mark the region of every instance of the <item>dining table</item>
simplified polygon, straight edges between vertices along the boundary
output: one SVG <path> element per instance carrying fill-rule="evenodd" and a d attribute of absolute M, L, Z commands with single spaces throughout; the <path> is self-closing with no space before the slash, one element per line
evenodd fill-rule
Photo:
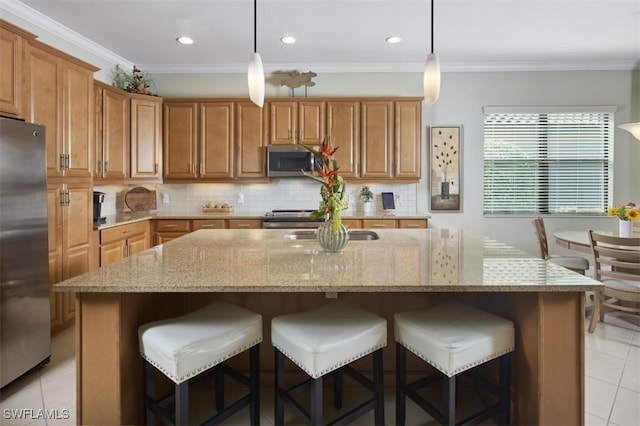
<path fill-rule="evenodd" d="M 553 233 L 553 236 L 557 245 L 564 248 L 587 253 L 591 253 L 591 248 L 588 230 L 560 230 Z M 594 232 L 607 235 L 618 236 L 618 231 L 610 231 L 594 230 Z M 635 227 L 631 237 L 640 237 L 640 230 L 637 232 Z"/>

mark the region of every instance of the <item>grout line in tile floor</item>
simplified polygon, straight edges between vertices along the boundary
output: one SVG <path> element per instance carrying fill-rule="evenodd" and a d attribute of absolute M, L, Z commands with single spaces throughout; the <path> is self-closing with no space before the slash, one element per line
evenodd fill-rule
<path fill-rule="evenodd" d="M 637 425 L 640 418 L 640 333 L 640 316 L 623 313 L 606 313 L 605 322 L 599 323 L 593 335 L 587 332 L 588 321 L 585 322 L 585 425 L 633 426 Z M 70 328 L 53 337 L 51 362 L 43 367 L 29 373 L 0 391 L 0 423 L 4 426 L 49 426 L 75 425 L 75 328 Z M 261 393 L 261 424 L 273 425 L 272 394 L 268 390 Z M 434 424 L 433 420 L 416 408 L 412 403 L 407 402 L 407 424 Z M 387 424 L 393 424 L 395 405 L 393 391 L 389 389 L 386 393 L 385 415 Z M 224 424 L 245 424 L 249 416 L 241 411 Z M 355 424 L 371 424 L 373 417 L 365 416 Z M 296 420 L 290 417 L 287 422 L 292 424 Z"/>

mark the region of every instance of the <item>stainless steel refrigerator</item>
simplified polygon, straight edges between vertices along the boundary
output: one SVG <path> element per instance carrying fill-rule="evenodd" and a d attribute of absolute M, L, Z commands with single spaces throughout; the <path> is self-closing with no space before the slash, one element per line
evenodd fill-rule
<path fill-rule="evenodd" d="M 33 368 L 49 361 L 51 351 L 50 322 L 50 302 L 48 278 L 48 236 L 45 143 L 45 127 L 8 118 L 0 117 L 0 388 L 5 386 Z"/>

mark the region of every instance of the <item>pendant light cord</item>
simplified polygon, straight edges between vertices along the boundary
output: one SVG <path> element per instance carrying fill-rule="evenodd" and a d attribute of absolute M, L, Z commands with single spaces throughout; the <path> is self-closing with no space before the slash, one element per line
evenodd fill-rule
<path fill-rule="evenodd" d="M 254 53 L 257 53 L 257 0 L 254 0 Z"/>
<path fill-rule="evenodd" d="M 431 53 L 434 53 L 434 0 L 431 0 Z"/>

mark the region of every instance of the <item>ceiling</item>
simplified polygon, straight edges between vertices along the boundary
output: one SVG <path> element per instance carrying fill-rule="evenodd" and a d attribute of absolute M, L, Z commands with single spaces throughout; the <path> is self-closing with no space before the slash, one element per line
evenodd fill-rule
<path fill-rule="evenodd" d="M 568 69 L 631 69 L 640 65 L 640 0 L 435 0 L 435 51 L 439 56 L 443 71 L 470 70 Z M 156 73 L 171 72 L 246 72 L 249 56 L 253 49 L 253 0 L 21 0 L 1 0 L 0 5 L 12 3 L 32 12 L 32 8 L 145 70 Z M 257 50 L 261 55 L 266 71 L 289 70 L 332 72 L 375 71 L 422 71 L 431 41 L 430 8 L 428 0 L 257 0 Z M 196 42 L 186 47 L 177 43 L 176 37 L 188 33 Z M 292 46 L 279 42 L 283 35 L 293 35 L 298 40 Z M 390 35 L 402 36 L 402 42 L 394 45 L 384 42 Z"/>

